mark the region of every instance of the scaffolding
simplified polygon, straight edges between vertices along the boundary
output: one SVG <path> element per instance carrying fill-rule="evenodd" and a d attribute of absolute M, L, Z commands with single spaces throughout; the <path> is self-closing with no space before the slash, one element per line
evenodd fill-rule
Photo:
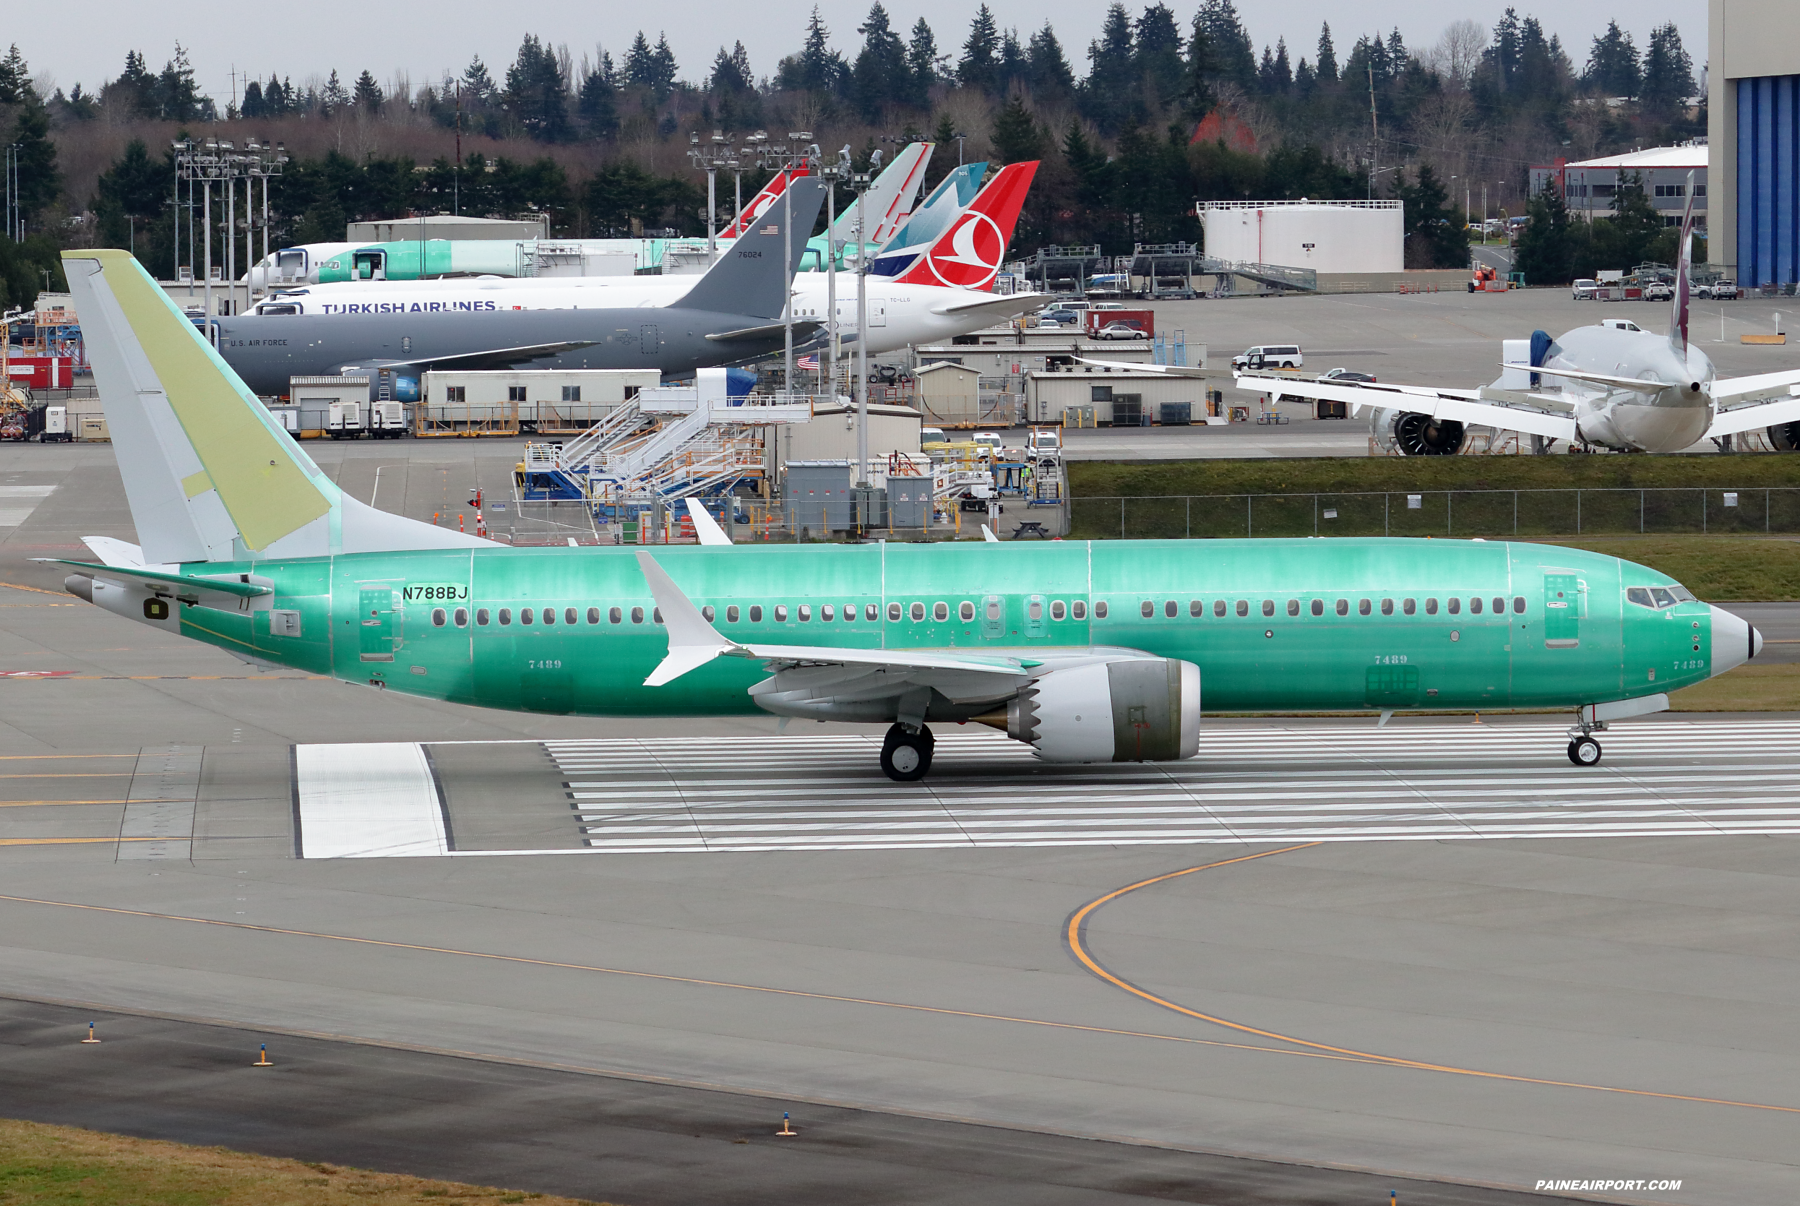
<path fill-rule="evenodd" d="M 1137 295 L 1149 299 L 1192 299 L 1196 296 L 1195 277 L 1202 274 L 1203 259 L 1196 244 L 1185 242 L 1161 244 L 1135 244 L 1129 270 Z M 1140 278 L 1143 282 L 1142 287 L 1135 284 Z"/>
<path fill-rule="evenodd" d="M 1086 297 L 1088 280 L 1104 260 L 1100 246 L 1069 246 L 1051 245 L 1040 249 L 1025 263 L 1024 274 L 1027 281 L 1032 283 L 1042 292 Z"/>

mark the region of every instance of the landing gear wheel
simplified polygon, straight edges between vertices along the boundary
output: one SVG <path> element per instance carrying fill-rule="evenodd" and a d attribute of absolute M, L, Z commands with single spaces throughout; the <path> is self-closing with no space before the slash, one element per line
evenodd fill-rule
<path fill-rule="evenodd" d="M 1583 735 L 1571 740 L 1567 750 L 1570 761 L 1577 766 L 1587 767 L 1596 765 L 1601 761 L 1602 751 L 1600 744 L 1590 736 Z"/>
<path fill-rule="evenodd" d="M 881 769 L 890 779 L 899 782 L 911 782 L 921 780 L 930 769 L 935 742 L 928 728 L 922 726 L 918 734 L 909 733 L 898 723 L 887 732 L 880 758 Z"/>

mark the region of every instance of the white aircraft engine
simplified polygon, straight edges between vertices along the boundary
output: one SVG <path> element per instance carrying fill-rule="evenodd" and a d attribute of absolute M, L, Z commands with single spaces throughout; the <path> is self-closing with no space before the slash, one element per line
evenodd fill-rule
<path fill-rule="evenodd" d="M 1032 745 L 1041 759 L 1054 762 L 1119 762 L 1180 760 L 1194 756 L 1198 749 L 1201 694 L 1200 668 L 1190 662 L 1160 658 L 1123 658 L 1050 671 L 1038 677 L 1007 704 L 1007 735 Z"/>
<path fill-rule="evenodd" d="M 1453 455 L 1461 451 L 1468 437 L 1465 426 L 1461 421 L 1435 419 L 1425 414 L 1389 408 L 1375 409 L 1371 421 L 1371 431 L 1379 450 L 1388 453 L 1397 452 L 1405 456 Z"/>

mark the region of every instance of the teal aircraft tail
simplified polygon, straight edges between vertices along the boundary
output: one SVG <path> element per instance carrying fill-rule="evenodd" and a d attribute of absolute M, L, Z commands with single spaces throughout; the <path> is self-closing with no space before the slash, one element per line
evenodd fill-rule
<path fill-rule="evenodd" d="M 151 565 L 484 545 L 489 542 L 379 511 L 343 494 L 279 425 L 190 321 L 128 252 L 112 249 L 63 252 L 65 266 L 140 544 L 137 560 Z"/>

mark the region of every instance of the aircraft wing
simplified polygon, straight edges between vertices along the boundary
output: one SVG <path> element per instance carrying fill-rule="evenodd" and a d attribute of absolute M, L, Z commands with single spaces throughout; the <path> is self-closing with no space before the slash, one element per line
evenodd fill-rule
<path fill-rule="evenodd" d="M 1202 378 L 1213 375 L 1203 368 L 1187 366 L 1157 365 L 1140 362 L 1123 362 L 1084 357 L 1074 357 L 1078 362 L 1105 368 L 1136 372 L 1145 372 L 1175 377 Z"/>
<path fill-rule="evenodd" d="M 1312 381 L 1285 381 L 1239 374 L 1236 378 L 1238 389 L 1296 398 L 1342 400 L 1354 407 L 1375 406 L 1428 415 L 1432 418 L 1506 429 L 1571 441 L 1577 438 L 1575 419 L 1530 407 L 1483 399 L 1478 392 L 1376 383 L 1347 384 Z"/>
<path fill-rule="evenodd" d="M 1754 402 L 1787 397 L 1797 392 L 1795 387 L 1800 385 L 1800 370 L 1786 370 L 1778 372 L 1715 380 L 1711 393 L 1716 404 L 1723 407 L 1736 403 Z"/>
<path fill-rule="evenodd" d="M 662 615 L 669 639 L 669 653 L 645 681 L 645 686 L 661 686 L 722 656 L 778 662 L 949 672 L 993 677 L 997 693 L 1005 693 L 1010 678 L 1022 683 L 1029 675 L 1031 664 L 1018 658 L 953 652 L 842 648 L 825 646 L 745 644 L 726 639 L 705 618 L 649 553 L 638 553 L 638 562 Z"/>
<path fill-rule="evenodd" d="M 598 340 L 579 340 L 547 343 L 398 361 L 384 361 L 383 364 L 402 364 L 421 368 L 451 366 L 468 371 L 490 367 L 503 368 L 593 346 Z"/>
<path fill-rule="evenodd" d="M 1800 397 L 1787 396 L 1772 400 L 1751 402 L 1717 412 L 1706 434 L 1710 438 L 1740 433 L 1760 428 L 1800 421 Z"/>

